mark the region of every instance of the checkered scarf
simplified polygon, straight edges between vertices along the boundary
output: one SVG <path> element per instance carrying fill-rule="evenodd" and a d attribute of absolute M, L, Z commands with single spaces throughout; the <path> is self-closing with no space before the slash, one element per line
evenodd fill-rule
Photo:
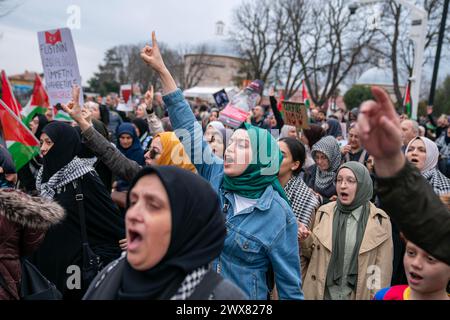
<path fill-rule="evenodd" d="M 444 195 L 450 193 L 450 179 L 449 179 L 435 168 L 433 169 L 423 173 L 422 174 L 427 180 L 432 187 L 437 195 Z"/>
<path fill-rule="evenodd" d="M 193 293 L 202 280 L 209 270 L 207 266 L 203 266 L 188 274 L 182 283 L 176 294 L 170 300 L 185 300 L 189 298 Z"/>
<path fill-rule="evenodd" d="M 289 200 L 294 213 L 296 216 L 298 221 L 302 223 L 307 226 L 309 226 L 311 221 L 311 217 L 313 213 L 317 210 L 320 205 L 319 201 L 312 190 L 307 186 L 299 176 L 293 176 L 288 182 L 284 188 L 287 196 Z"/>
<path fill-rule="evenodd" d="M 317 167 L 315 180 L 315 184 L 320 190 L 324 190 L 334 183 L 337 171 L 340 165 L 341 161 L 341 155 L 339 145 L 337 141 L 334 137 L 330 136 L 326 136 L 320 140 L 313 146 L 311 154 L 314 159 L 316 152 L 321 152 L 326 155 L 329 161 L 329 169 L 326 171 L 322 171 Z"/>
<path fill-rule="evenodd" d="M 42 183 L 43 166 L 39 171 L 36 180 L 36 184 L 37 190 L 42 198 L 52 200 L 54 197 L 57 189 L 62 187 L 73 181 L 94 170 L 93 166 L 97 160 L 96 158 L 82 159 L 75 157 L 72 161 L 57 172 L 45 183 Z"/>

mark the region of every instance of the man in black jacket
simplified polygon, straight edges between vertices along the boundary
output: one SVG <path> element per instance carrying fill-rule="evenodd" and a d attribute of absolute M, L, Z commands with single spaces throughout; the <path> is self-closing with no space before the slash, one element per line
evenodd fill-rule
<path fill-rule="evenodd" d="M 377 174 L 378 193 L 383 207 L 407 238 L 441 261 L 450 264 L 450 212 L 416 168 L 406 162 L 405 156 L 400 151 L 402 143 L 400 122 L 393 105 L 387 93 L 378 87 L 373 87 L 372 92 L 376 101 L 367 101 L 362 104 L 358 120 L 361 141 L 365 148 L 375 159 Z"/>

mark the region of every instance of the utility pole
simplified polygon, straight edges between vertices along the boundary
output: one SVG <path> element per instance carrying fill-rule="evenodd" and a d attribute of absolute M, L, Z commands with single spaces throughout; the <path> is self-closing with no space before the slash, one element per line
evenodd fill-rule
<path fill-rule="evenodd" d="M 434 103 L 435 93 L 439 69 L 441 55 L 441 51 L 442 47 L 446 24 L 447 17 L 448 13 L 449 4 L 450 0 L 445 0 L 440 28 L 437 48 L 436 53 L 433 73 L 429 99 L 428 105 L 433 107 Z"/>

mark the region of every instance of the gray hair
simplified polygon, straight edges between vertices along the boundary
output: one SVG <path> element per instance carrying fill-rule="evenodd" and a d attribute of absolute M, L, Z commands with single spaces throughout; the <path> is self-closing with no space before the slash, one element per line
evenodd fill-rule
<path fill-rule="evenodd" d="M 419 136 L 420 131 L 419 130 L 419 125 L 417 121 L 409 119 L 407 119 L 402 122 L 410 122 L 412 125 L 412 129 L 417 137 L 418 136 Z"/>

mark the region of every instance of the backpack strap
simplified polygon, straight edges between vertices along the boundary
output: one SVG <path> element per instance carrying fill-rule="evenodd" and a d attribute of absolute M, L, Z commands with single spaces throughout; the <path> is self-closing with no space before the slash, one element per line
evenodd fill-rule
<path fill-rule="evenodd" d="M 79 179 L 74 182 L 74 185 L 76 193 L 75 197 L 77 205 L 79 218 L 80 220 L 80 228 L 82 243 L 82 245 L 86 244 L 89 245 L 88 242 L 85 213 L 84 202 L 84 195 L 82 189 L 81 183 L 82 183 L 81 179 Z"/>
<path fill-rule="evenodd" d="M 223 280 L 223 278 L 213 270 L 210 270 L 204 277 L 193 293 L 187 300 L 204 300 L 209 299 L 210 296 L 213 291 Z"/>

